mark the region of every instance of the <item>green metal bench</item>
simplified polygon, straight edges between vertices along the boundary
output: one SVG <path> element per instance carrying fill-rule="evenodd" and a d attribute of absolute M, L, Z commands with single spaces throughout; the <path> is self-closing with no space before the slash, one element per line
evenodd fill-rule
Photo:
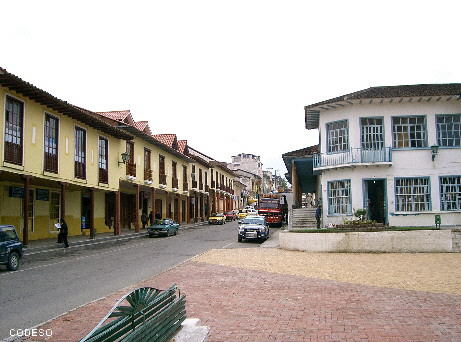
<path fill-rule="evenodd" d="M 119 300 L 116 304 L 94 329 L 85 337 L 79 342 L 108 341 L 145 341 L 160 342 L 167 341 L 171 336 L 180 326 L 186 317 L 185 306 L 185 295 L 181 296 L 179 290 L 175 284 L 165 291 L 150 287 L 144 287 L 136 289 L 129 293 Z M 121 305 L 125 301 L 130 305 Z"/>

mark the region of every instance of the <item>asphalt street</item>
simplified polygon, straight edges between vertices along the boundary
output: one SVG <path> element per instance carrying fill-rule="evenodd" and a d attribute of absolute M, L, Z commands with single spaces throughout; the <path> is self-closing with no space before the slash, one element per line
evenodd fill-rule
<path fill-rule="evenodd" d="M 161 273 L 198 255 L 212 249 L 231 248 L 252 248 L 259 247 L 260 243 L 251 242 L 237 243 L 237 221 L 220 226 L 204 226 L 180 231 L 177 236 L 153 238 L 143 238 L 134 240 L 121 245 L 83 251 L 42 261 L 31 261 L 23 264 L 17 272 L 9 272 L 4 269 L 0 270 L 0 282 L 1 286 L 0 299 L 1 314 L 0 325 L 0 339 L 8 337 L 10 329 L 23 329 L 32 327 L 56 317 L 75 308 L 108 295 L 112 293 L 141 282 L 146 279 Z"/>

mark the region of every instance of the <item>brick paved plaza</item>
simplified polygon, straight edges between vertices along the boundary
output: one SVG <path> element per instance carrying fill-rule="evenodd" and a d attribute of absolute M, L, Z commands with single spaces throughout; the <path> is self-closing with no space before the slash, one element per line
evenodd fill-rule
<path fill-rule="evenodd" d="M 151 286 L 164 289 L 175 283 L 187 297 L 187 313 L 189 318 L 201 318 L 202 324 L 211 327 L 209 341 L 444 341 L 461 341 L 461 254 L 339 254 L 294 252 L 270 248 L 234 249 L 214 250 L 143 282 L 140 286 Z M 53 330 L 52 341 L 74 341 L 86 335 L 128 289 L 89 304 L 47 323 L 44 327 Z"/>

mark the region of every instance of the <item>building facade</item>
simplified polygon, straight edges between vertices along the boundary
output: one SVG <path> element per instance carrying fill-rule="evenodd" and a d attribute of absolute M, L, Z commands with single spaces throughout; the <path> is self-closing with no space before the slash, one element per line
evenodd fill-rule
<path fill-rule="evenodd" d="M 366 209 L 368 219 L 394 226 L 434 226 L 436 215 L 441 218 L 442 225 L 460 225 L 461 218 L 461 84 L 430 84 L 424 85 L 385 87 L 374 87 L 305 107 L 306 129 L 319 129 L 320 151 L 312 156 L 312 175 L 318 175 L 317 196 L 323 206 L 323 224 L 339 224 L 354 217 L 356 209 Z"/>
<path fill-rule="evenodd" d="M 56 225 L 62 217 L 66 219 L 70 235 L 87 235 L 94 237 L 95 232 L 112 232 L 118 235 L 123 228 L 140 232 L 142 213 L 174 218 L 178 222 L 204 221 L 211 207 L 220 211 L 234 209 L 233 172 L 213 158 L 199 162 L 189 150 L 186 140 L 178 140 L 175 134 L 152 134 L 147 121 L 136 122 L 130 111 L 92 112 L 63 101 L 0 68 L 0 108 L 4 108 L 4 115 L 0 123 L 2 138 L 0 142 L 1 157 L 0 162 L 0 224 L 12 224 L 16 226 L 25 245 L 31 240 L 57 237 Z"/>

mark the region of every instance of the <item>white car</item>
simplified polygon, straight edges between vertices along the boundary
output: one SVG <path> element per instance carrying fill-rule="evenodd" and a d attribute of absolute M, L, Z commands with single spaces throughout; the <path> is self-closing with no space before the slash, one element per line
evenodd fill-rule
<path fill-rule="evenodd" d="M 253 209 L 248 209 L 247 212 L 247 216 L 253 216 L 258 215 L 258 214 L 257 210 Z"/>

